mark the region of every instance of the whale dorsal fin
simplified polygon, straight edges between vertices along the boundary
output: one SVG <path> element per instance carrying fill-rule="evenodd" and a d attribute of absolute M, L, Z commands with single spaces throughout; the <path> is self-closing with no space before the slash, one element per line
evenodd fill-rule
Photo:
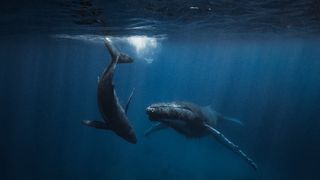
<path fill-rule="evenodd" d="M 130 103 L 133 95 L 135 91 L 135 89 L 134 87 L 129 97 L 125 107 L 125 113 L 127 114 L 129 106 Z"/>
<path fill-rule="evenodd" d="M 257 166 L 254 161 L 245 154 L 238 146 L 233 143 L 228 139 L 220 132 L 214 128 L 209 125 L 205 123 L 204 124 L 204 125 L 210 133 L 213 136 L 221 143 L 231 150 L 232 151 L 239 155 L 245 160 L 256 170 L 257 170 Z"/>

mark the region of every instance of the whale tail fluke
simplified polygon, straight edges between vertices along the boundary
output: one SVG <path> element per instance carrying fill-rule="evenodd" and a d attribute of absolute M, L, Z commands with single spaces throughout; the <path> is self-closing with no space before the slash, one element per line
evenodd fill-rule
<path fill-rule="evenodd" d="M 241 125 L 239 126 L 244 126 L 244 123 L 238 119 L 229 117 L 224 117 L 222 118 L 226 121 L 232 122 L 234 124 Z"/>
<path fill-rule="evenodd" d="M 128 55 L 119 51 L 115 46 L 113 46 L 111 39 L 108 37 L 106 37 L 104 41 L 105 47 L 107 48 L 109 53 L 110 53 L 112 61 L 116 61 L 114 60 L 119 57 L 119 59 L 117 63 L 119 64 L 123 64 L 132 63 L 134 61 L 133 58 L 132 58 Z"/>

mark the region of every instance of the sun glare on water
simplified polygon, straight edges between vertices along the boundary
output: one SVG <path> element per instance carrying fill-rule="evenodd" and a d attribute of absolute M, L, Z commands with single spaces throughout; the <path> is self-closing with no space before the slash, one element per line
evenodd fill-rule
<path fill-rule="evenodd" d="M 161 41 L 167 38 L 164 36 L 156 37 L 152 37 L 144 35 L 125 36 L 121 37 L 103 36 L 86 34 L 82 35 L 57 34 L 52 37 L 57 38 L 70 39 L 77 40 L 81 40 L 86 42 L 95 43 L 100 43 L 104 41 L 102 40 L 106 40 L 111 42 L 117 44 L 119 43 L 123 45 L 127 44 L 131 46 L 135 52 L 137 59 L 141 59 L 145 61 L 149 64 L 153 62 L 161 48 Z"/>
<path fill-rule="evenodd" d="M 127 38 L 127 40 L 135 49 L 137 54 L 139 54 L 143 51 L 150 49 L 154 49 L 157 48 L 157 39 L 152 37 L 142 36 L 131 36 Z"/>

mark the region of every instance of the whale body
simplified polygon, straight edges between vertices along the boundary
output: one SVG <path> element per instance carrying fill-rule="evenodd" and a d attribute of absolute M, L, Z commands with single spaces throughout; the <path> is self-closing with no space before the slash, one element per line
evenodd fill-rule
<path fill-rule="evenodd" d="M 193 103 L 189 102 L 167 102 L 165 103 L 156 103 L 151 105 L 146 108 L 146 112 L 150 120 L 158 122 L 153 126 L 146 131 L 145 134 L 147 136 L 156 131 L 170 127 L 189 138 L 196 138 L 211 135 L 221 143 L 229 149 L 242 157 L 252 167 L 256 170 L 257 166 L 255 162 L 244 153 L 238 146 L 233 143 L 228 139 L 220 132 L 216 128 L 217 124 L 222 121 L 229 119 L 216 112 L 205 107 L 201 107 Z M 232 118 L 231 121 L 235 121 Z"/>
<path fill-rule="evenodd" d="M 97 121 L 87 120 L 83 121 L 83 124 L 99 129 L 110 130 L 114 132 L 119 136 L 123 138 L 129 142 L 134 144 L 137 143 L 137 140 L 135 132 L 126 114 L 132 97 L 133 91 L 131 94 L 126 105 L 125 111 L 119 102 L 113 83 L 113 75 L 115 70 L 118 63 L 130 63 L 134 61 L 128 55 L 118 52 L 116 48 L 112 46 L 110 41 L 106 40 L 105 45 L 108 49 L 111 55 L 111 62 L 107 68 L 104 71 L 101 77 L 98 81 L 98 92 L 97 90 L 98 107 L 104 121 Z"/>

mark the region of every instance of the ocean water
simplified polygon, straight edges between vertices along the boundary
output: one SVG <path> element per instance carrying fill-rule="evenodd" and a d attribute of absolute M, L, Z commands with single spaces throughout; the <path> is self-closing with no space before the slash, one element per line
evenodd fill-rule
<path fill-rule="evenodd" d="M 1 118 L 0 133 L 1 162 L 0 179 L 185 179 L 252 180 L 319 179 L 320 143 L 320 28 L 319 1 L 242 1 L 123 1 L 114 2 L 94 1 L 51 1 L 3 2 L 0 35 L 0 114 Z M 210 105 L 220 113 L 239 119 L 244 123 L 243 127 L 222 123 L 217 128 L 256 162 L 259 170 L 252 169 L 245 161 L 211 137 L 189 139 L 169 128 L 145 137 L 144 133 L 152 124 L 145 112 L 145 108 L 154 102 L 189 101 L 204 106 Z M 97 105 L 97 78 L 110 62 L 110 57 L 102 42 L 105 36 L 109 37 L 117 48 L 133 57 L 135 63 L 118 65 L 114 77 L 115 89 L 123 106 L 134 87 L 135 93 L 127 115 L 137 132 L 138 144 L 130 144 L 110 131 L 98 130 L 82 125 L 81 120 L 102 120 Z M 98 11 L 90 11 L 94 6 Z"/>

